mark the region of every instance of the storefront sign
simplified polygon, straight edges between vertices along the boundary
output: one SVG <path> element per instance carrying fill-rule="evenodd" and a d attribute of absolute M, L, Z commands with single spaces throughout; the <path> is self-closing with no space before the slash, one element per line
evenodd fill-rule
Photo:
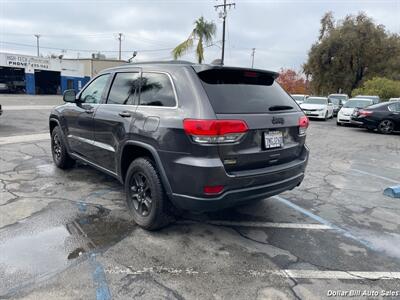
<path fill-rule="evenodd" d="M 30 57 L 15 55 L 7 55 L 6 58 L 6 62 L 7 66 L 12 67 L 17 67 L 37 69 L 49 69 L 50 67 L 50 60 L 45 58 L 35 57 Z"/>

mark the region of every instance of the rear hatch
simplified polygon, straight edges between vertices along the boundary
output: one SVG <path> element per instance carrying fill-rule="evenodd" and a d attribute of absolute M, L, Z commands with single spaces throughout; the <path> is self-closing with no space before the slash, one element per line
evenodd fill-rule
<path fill-rule="evenodd" d="M 197 72 L 216 115 L 217 119 L 242 120 L 246 122 L 248 130 L 240 141 L 232 144 L 218 144 L 220 157 L 228 174 L 237 175 L 249 175 L 267 171 L 269 169 L 279 169 L 278 166 L 290 163 L 300 159 L 305 141 L 305 134 L 299 134 L 299 120 L 305 116 L 297 104 L 279 85 L 275 80 L 278 74 L 269 72 L 250 69 L 218 67 Z"/>

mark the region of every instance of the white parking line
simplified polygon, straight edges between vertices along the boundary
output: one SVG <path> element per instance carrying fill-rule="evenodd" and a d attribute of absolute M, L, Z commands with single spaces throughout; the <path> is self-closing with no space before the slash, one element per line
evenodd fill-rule
<path fill-rule="evenodd" d="M 287 278 L 300 279 L 327 279 L 350 280 L 393 280 L 400 279 L 400 272 L 379 272 L 357 271 L 347 271 L 315 270 L 284 269 L 282 270 L 255 270 L 252 269 L 248 270 L 236 270 L 235 275 L 240 275 L 257 277 L 276 276 Z M 181 275 L 182 276 L 197 276 L 204 275 L 209 276 L 210 272 L 203 270 L 197 270 L 191 267 L 183 268 L 160 266 L 145 267 L 141 269 L 137 269 L 133 266 L 129 266 L 129 268 L 117 266 L 113 266 L 105 269 L 105 273 L 116 274 L 131 274 L 135 275 L 150 274 L 171 274 L 177 276 Z M 220 272 L 224 273 L 223 270 Z"/>
<path fill-rule="evenodd" d="M 379 272 L 357 271 L 331 271 L 309 270 L 305 270 L 287 269 L 285 270 L 274 270 L 264 272 L 267 274 L 272 274 L 286 277 L 290 278 L 305 279 L 331 279 L 352 280 L 356 280 L 365 279 L 369 280 L 386 279 L 400 279 L 400 272 Z"/>
<path fill-rule="evenodd" d="M 285 223 L 263 222 L 257 222 L 237 221 L 215 220 L 207 220 L 202 223 L 219 226 L 232 226 L 243 227 L 266 228 L 277 228 L 300 229 L 323 230 L 333 229 L 330 226 L 322 224 L 314 224 L 292 223 Z M 185 220 L 178 223 L 183 224 L 191 224 L 198 223 L 200 222 L 188 220 Z"/>
<path fill-rule="evenodd" d="M 39 134 L 23 135 L 16 136 L 0 137 L 0 145 L 12 144 L 16 143 L 27 142 L 33 142 L 37 141 L 46 140 L 50 139 L 50 134 L 48 133 L 43 133 Z"/>
<path fill-rule="evenodd" d="M 6 106 L 8 105 L 3 105 L 3 111 L 11 111 L 30 110 L 50 110 L 54 108 L 56 106 L 52 105 L 14 105 Z"/>
<path fill-rule="evenodd" d="M 377 178 L 378 178 L 394 183 L 400 183 L 398 182 L 400 181 L 396 180 L 386 177 L 382 176 L 372 173 L 369 172 L 356 169 L 353 169 L 353 168 L 349 170 L 353 171 L 358 172 L 358 173 L 370 176 Z"/>

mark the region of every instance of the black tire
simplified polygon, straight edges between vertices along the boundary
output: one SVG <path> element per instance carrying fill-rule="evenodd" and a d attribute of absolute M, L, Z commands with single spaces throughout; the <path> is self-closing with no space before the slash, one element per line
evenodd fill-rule
<path fill-rule="evenodd" d="M 61 169 L 66 169 L 70 168 L 74 165 L 75 161 L 68 154 L 63 135 L 59 126 L 56 126 L 53 130 L 51 134 L 51 145 L 53 161 L 56 166 Z"/>
<path fill-rule="evenodd" d="M 336 122 L 337 127 L 338 126 L 339 126 L 343 125 L 339 122 Z"/>
<path fill-rule="evenodd" d="M 392 133 L 394 129 L 394 125 L 393 121 L 385 119 L 386 120 L 383 120 L 379 123 L 377 128 L 380 133 L 384 134 L 388 134 Z"/>
<path fill-rule="evenodd" d="M 324 118 L 324 121 L 327 121 L 328 117 L 329 113 L 328 115 L 328 111 L 327 111 Z"/>
<path fill-rule="evenodd" d="M 174 220 L 172 209 L 172 205 L 167 197 L 165 193 L 158 173 L 152 160 L 148 158 L 141 157 L 136 159 L 130 164 L 125 180 L 125 189 L 127 206 L 136 224 L 147 230 L 156 230 L 166 226 Z"/>

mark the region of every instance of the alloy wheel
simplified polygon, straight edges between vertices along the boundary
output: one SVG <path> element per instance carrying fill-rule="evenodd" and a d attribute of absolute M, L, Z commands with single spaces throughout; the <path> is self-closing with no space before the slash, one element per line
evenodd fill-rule
<path fill-rule="evenodd" d="M 61 158 L 62 152 L 62 148 L 60 140 L 58 134 L 55 134 L 53 138 L 53 151 L 55 155 L 58 160 Z"/>
<path fill-rule="evenodd" d="M 150 186 L 147 177 L 141 172 L 137 172 L 131 177 L 130 188 L 130 203 L 131 209 L 134 209 L 139 215 L 144 216 L 148 216 L 151 210 L 152 206 L 152 195 Z"/>
<path fill-rule="evenodd" d="M 394 126 L 392 121 L 388 120 L 384 120 L 380 122 L 379 127 L 379 131 L 383 133 L 391 133 L 393 130 Z"/>

